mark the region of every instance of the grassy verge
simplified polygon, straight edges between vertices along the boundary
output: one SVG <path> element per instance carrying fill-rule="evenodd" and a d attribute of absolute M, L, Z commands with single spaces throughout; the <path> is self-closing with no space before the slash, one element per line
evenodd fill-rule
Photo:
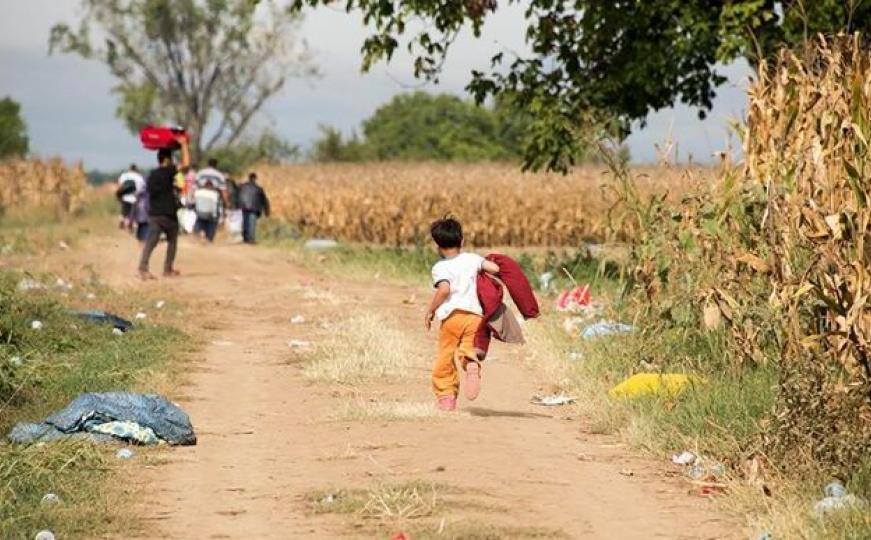
<path fill-rule="evenodd" d="M 563 532 L 551 528 L 493 525 L 487 522 L 487 513 L 505 511 L 479 499 L 478 494 L 449 485 L 414 480 L 396 484 L 381 483 L 364 489 L 322 489 L 307 494 L 304 498 L 310 512 L 317 514 L 337 514 L 346 516 L 350 530 L 354 530 L 363 537 L 386 536 L 400 531 L 415 539 L 439 538 L 485 540 L 509 538 L 521 539 L 556 538 L 567 538 Z M 471 513 L 476 513 L 481 515 L 473 519 Z M 465 516 L 456 519 L 457 513 Z"/>
<path fill-rule="evenodd" d="M 99 307 L 130 317 L 142 305 L 153 300 L 128 294 L 123 296 L 111 293 L 106 288 L 79 283 L 71 290 L 54 288 L 18 290 L 25 276 L 19 272 L 0 272 L 0 431 L 4 436 L 16 421 L 38 421 L 82 392 L 117 390 L 151 391 L 164 393 L 173 387 L 171 355 L 182 341 L 182 333 L 164 325 L 138 324 L 137 329 L 121 336 L 114 335 L 111 328 L 82 321 L 68 313 L 71 307 Z M 112 481 L 119 469 L 132 465 L 114 459 L 112 447 L 68 442 L 28 446 L 10 446 L 5 441 L 0 444 L 0 538 L 31 538 L 41 529 L 51 529 L 59 538 L 92 537 L 112 533 L 131 534 L 141 526 L 127 512 L 130 486 Z M 49 493 L 57 495 L 61 502 L 45 505 L 42 498 Z M 52 283 L 48 276 L 29 276 L 32 281 Z M 35 320 L 43 324 L 41 330 L 31 327 Z"/>

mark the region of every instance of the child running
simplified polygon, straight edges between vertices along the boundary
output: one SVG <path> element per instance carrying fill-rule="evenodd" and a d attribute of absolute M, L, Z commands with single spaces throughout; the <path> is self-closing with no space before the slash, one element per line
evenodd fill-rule
<path fill-rule="evenodd" d="M 455 411 L 460 384 L 457 363 L 458 358 L 466 374 L 464 393 L 467 399 L 473 400 L 478 396 L 480 389 L 481 366 L 474 352 L 473 340 L 482 318 L 482 310 L 477 293 L 477 276 L 480 270 L 493 274 L 499 274 L 499 266 L 478 255 L 461 251 L 464 244 L 462 226 L 456 219 L 446 218 L 432 223 L 430 231 L 442 259 L 432 267 L 432 276 L 435 293 L 425 317 L 425 328 L 431 330 L 433 319 L 437 318 L 440 322 L 437 358 L 432 371 L 432 387 L 437 399 L 437 407 L 442 411 Z"/>

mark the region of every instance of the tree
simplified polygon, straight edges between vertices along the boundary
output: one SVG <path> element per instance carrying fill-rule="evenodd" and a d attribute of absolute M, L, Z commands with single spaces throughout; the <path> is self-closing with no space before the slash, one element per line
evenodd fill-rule
<path fill-rule="evenodd" d="M 29 141 L 26 130 L 26 125 L 21 116 L 20 105 L 9 97 L 0 100 L 0 158 L 4 158 L 16 156 L 23 156 L 27 154 L 29 150 Z"/>
<path fill-rule="evenodd" d="M 391 101 L 377 109 L 362 125 L 362 138 L 355 134 L 345 140 L 340 131 L 332 127 L 321 126 L 322 136 L 313 147 L 312 158 L 317 161 L 421 160 L 462 161 L 499 161 L 520 159 L 527 129 L 532 120 L 528 114 L 503 100 L 497 101 L 494 106 L 480 106 L 450 94 L 433 94 L 420 91 L 395 96 Z M 578 162 L 586 156 L 574 156 Z"/>
<path fill-rule="evenodd" d="M 113 90 L 120 100 L 116 113 L 133 133 L 145 124 L 161 122 L 180 123 L 190 131 L 193 159 L 200 159 L 204 153 L 222 146 L 231 146 L 248 136 L 251 123 L 264 104 L 282 88 L 289 77 L 314 76 L 316 72 L 304 43 L 296 39 L 300 15 L 281 8 L 272 0 L 82 0 L 82 17 L 75 31 L 67 23 L 53 26 L 50 38 L 50 50 L 76 54 L 103 62 L 117 82 Z M 101 46 L 92 44 L 92 26 L 98 27 Z"/>
<path fill-rule="evenodd" d="M 697 107 L 701 116 L 711 108 L 717 87 L 726 80 L 717 70 L 718 62 L 730 62 L 741 56 L 754 63 L 785 45 L 795 45 L 818 32 L 833 33 L 845 30 L 871 31 L 871 2 L 860 0 L 695 0 L 525 0 L 527 54 L 494 51 L 490 68 L 473 71 L 467 88 L 479 103 L 498 95 L 527 112 L 532 120 L 526 130 L 524 166 L 566 170 L 582 152 L 589 138 L 602 134 L 626 135 L 633 120 L 643 122 L 649 112 L 682 102 Z M 450 2 L 435 0 L 346 0 L 347 11 L 359 10 L 374 33 L 363 42 L 363 70 L 367 70 L 380 61 L 389 61 L 403 39 L 414 58 L 413 64 L 415 76 L 436 81 L 454 38 L 467 26 L 477 36 L 488 16 L 499 8 L 496 0 L 461 0 Z M 294 11 L 329 0 L 291 0 Z M 521 4 L 521 0 L 505 0 L 509 4 Z"/>

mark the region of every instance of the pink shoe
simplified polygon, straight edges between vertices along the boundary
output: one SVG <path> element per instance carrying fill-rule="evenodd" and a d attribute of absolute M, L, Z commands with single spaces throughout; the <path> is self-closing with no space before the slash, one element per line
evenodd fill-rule
<path fill-rule="evenodd" d="M 481 368 L 479 363 L 474 361 L 469 361 L 466 366 L 466 379 L 464 387 L 464 393 L 466 398 L 471 401 L 476 399 L 480 393 L 481 383 L 481 377 L 480 372 Z"/>
<path fill-rule="evenodd" d="M 456 396 L 443 396 L 438 398 L 436 405 L 437 409 L 444 411 L 454 411 L 456 408 Z"/>

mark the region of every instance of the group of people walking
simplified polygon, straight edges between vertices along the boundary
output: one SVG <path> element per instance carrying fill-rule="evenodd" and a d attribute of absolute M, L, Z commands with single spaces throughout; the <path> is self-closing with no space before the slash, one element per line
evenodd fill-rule
<path fill-rule="evenodd" d="M 269 201 L 254 172 L 250 173 L 246 182 L 239 185 L 220 171 L 216 159 L 210 159 L 207 167 L 198 171 L 190 165 L 190 154 L 186 138 L 179 137 L 181 160 L 176 165 L 172 149 L 162 149 L 157 152 L 158 167 L 152 170 L 146 180 L 134 164 L 119 176 L 116 194 L 121 204 L 120 227 L 130 230 L 143 247 L 138 269 L 141 279 L 155 279 L 148 269 L 152 252 L 163 237 L 167 241 L 167 251 L 163 272 L 165 278 L 180 275 L 174 264 L 180 232 L 202 235 L 204 241 L 213 242 L 221 224 L 226 222 L 231 232 L 235 223 L 244 243 L 255 244 L 257 219 L 270 213 Z"/>

